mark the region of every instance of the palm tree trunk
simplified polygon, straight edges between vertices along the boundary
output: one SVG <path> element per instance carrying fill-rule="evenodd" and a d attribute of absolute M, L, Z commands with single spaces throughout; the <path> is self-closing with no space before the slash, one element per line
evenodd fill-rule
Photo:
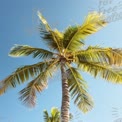
<path fill-rule="evenodd" d="M 61 61 L 61 68 L 62 82 L 62 99 L 61 114 L 61 122 L 69 122 L 69 100 L 70 102 L 69 97 L 69 92 L 67 79 L 65 67 L 64 68 L 65 62 L 63 61 Z"/>

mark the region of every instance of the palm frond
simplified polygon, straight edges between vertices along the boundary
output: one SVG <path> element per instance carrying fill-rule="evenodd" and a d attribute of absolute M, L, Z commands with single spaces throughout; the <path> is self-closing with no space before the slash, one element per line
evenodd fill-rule
<path fill-rule="evenodd" d="M 39 48 L 35 48 L 27 45 L 15 45 L 11 50 L 9 55 L 15 57 L 25 56 L 32 55 L 34 59 L 35 57 L 36 59 L 36 57 L 44 59 L 53 57 L 54 53 L 50 51 Z"/>
<path fill-rule="evenodd" d="M 80 66 L 78 67 L 87 72 L 88 72 L 95 77 L 98 76 L 103 78 L 104 79 L 113 83 L 117 83 L 122 84 L 122 74 L 121 69 L 116 69 L 112 67 L 109 66 L 111 65 L 103 64 L 102 64 L 98 62 L 92 62 L 80 61 L 78 65 Z"/>
<path fill-rule="evenodd" d="M 42 79 L 42 75 L 40 75 L 38 76 L 27 85 L 27 87 L 26 87 L 22 90 L 20 91 L 20 95 L 21 95 L 19 99 L 22 101 L 23 101 L 23 102 L 26 106 L 33 107 L 36 105 L 36 93 L 38 92 L 42 92 L 47 86 L 47 79 Z"/>
<path fill-rule="evenodd" d="M 70 26 L 65 30 L 64 35 L 63 44 L 65 49 L 68 48 L 66 49 L 72 51 L 76 50 L 74 51 L 79 50 L 80 50 L 83 45 L 84 45 L 84 41 L 82 40 L 81 40 L 80 36 L 75 36 L 78 31 L 79 31 L 80 27 L 81 26 Z"/>
<path fill-rule="evenodd" d="M 47 111 L 48 110 L 44 110 L 43 112 L 44 122 L 49 122 L 49 115 Z"/>
<path fill-rule="evenodd" d="M 44 112 L 44 121 L 47 122 L 60 122 L 60 112 L 57 108 L 53 107 L 52 109 L 51 107 L 51 115 L 50 117 L 47 111 L 48 110 L 44 110 L 43 114 Z"/>
<path fill-rule="evenodd" d="M 49 32 L 44 31 L 40 30 L 40 32 L 41 36 L 44 41 L 49 47 L 51 49 L 60 51 L 58 50 L 60 49 L 61 50 L 63 47 L 63 43 L 62 38 L 63 40 L 63 34 L 57 30 L 56 30 Z"/>
<path fill-rule="evenodd" d="M 47 65 L 43 71 L 41 71 L 39 75 L 33 80 L 30 82 L 28 86 L 21 91 L 20 92 L 20 99 L 24 104 L 29 106 L 31 107 L 35 106 L 36 102 L 36 94 L 37 90 L 39 92 L 41 92 L 47 87 L 48 83 L 48 79 L 50 76 L 51 78 L 57 68 L 56 63 L 57 65 L 57 60 L 54 60 L 54 61 L 47 63 Z"/>
<path fill-rule="evenodd" d="M 46 29 L 48 30 L 46 31 L 50 31 L 51 29 L 48 23 L 41 13 L 38 11 L 37 14 L 42 23 L 44 24 Z"/>
<path fill-rule="evenodd" d="M 62 33 L 61 33 L 57 30 L 52 30 L 47 21 L 46 20 L 38 10 L 38 16 L 42 23 L 45 25 L 46 31 L 44 31 L 41 27 L 40 29 L 40 33 L 41 33 L 45 36 L 41 37 L 45 40 L 49 40 L 46 42 L 50 43 L 48 45 L 52 47 L 53 49 L 57 49 L 61 54 L 62 50 L 62 45 L 63 47 L 62 37 L 63 37 Z"/>
<path fill-rule="evenodd" d="M 54 121 L 51 122 L 55 121 L 53 122 L 60 122 L 60 110 L 59 112 L 58 108 L 53 107 L 51 110 L 51 113 L 52 119 Z"/>
<path fill-rule="evenodd" d="M 67 71 L 67 77 L 68 75 L 67 79 L 68 79 L 69 90 L 71 94 L 72 98 L 74 98 L 74 102 L 78 107 L 78 108 L 84 112 L 84 113 L 87 112 L 92 109 L 93 105 L 93 102 L 91 97 L 88 93 L 87 91 L 86 82 L 85 82 L 80 74 L 77 69 L 69 66 L 69 69 Z"/>
<path fill-rule="evenodd" d="M 52 63 L 52 65 L 54 64 L 53 61 L 54 60 L 45 62 L 40 62 L 36 64 L 24 66 L 23 67 L 19 67 L 18 69 L 5 79 L 2 81 L 1 82 L 2 86 L 1 84 L 0 91 L 0 95 L 6 92 L 6 91 L 9 87 L 13 87 L 14 88 L 19 84 L 23 83 L 31 78 L 38 76 L 40 73 L 44 72 L 49 65 L 50 64 Z M 51 74 L 50 72 L 46 72 L 49 77 Z M 45 76 L 44 74 L 43 78 Z M 53 74 L 53 69 L 52 72 Z"/>
<path fill-rule="evenodd" d="M 39 18 L 42 23 L 40 24 L 39 29 L 41 37 L 42 38 L 44 42 L 46 42 L 47 45 L 51 48 L 55 50 L 56 48 L 57 50 L 57 44 L 55 40 L 54 42 L 53 34 L 51 33 L 55 33 L 53 31 L 46 20 L 40 12 L 38 11 L 37 13 Z"/>
<path fill-rule="evenodd" d="M 102 48 L 97 46 L 91 47 L 93 46 L 89 46 L 86 50 L 81 50 L 74 53 L 74 56 L 77 58 L 85 61 L 96 62 L 106 63 L 110 65 L 116 65 L 121 66 L 122 64 L 122 49 L 118 49 L 106 48 Z"/>
<path fill-rule="evenodd" d="M 49 63 L 45 62 L 39 62 L 39 63 L 31 65 L 27 65 L 22 67 L 20 67 L 14 72 L 12 74 L 2 81 L 1 80 L 2 85 L 0 89 L 0 94 L 2 94 L 10 87 L 11 87 L 15 88 L 17 84 L 19 84 L 23 83 L 27 80 L 29 80 L 29 78 L 34 77 L 38 75 L 39 75 L 39 73 L 43 71 L 47 65 Z"/>
<path fill-rule="evenodd" d="M 64 41 L 63 43 L 66 50 L 65 53 L 68 50 L 72 51 L 76 51 L 80 49 L 80 47 L 84 44 L 82 40 L 84 40 L 87 36 L 92 34 L 98 31 L 107 24 L 106 23 L 106 22 L 102 14 L 95 12 L 93 12 L 89 14 L 88 15 L 85 20 L 83 24 L 84 25 L 73 27 L 69 27 L 64 33 Z"/>
<path fill-rule="evenodd" d="M 58 109 L 59 108 L 52 107 L 51 110 L 51 115 L 54 116 L 55 116 L 57 112 L 60 113 Z"/>

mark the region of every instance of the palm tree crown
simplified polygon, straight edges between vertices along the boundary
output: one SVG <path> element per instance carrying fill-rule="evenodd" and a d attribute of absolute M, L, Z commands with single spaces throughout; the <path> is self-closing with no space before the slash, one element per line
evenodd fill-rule
<path fill-rule="evenodd" d="M 20 91 L 20 98 L 25 104 L 30 106 L 34 106 L 36 102 L 36 93 L 41 92 L 47 87 L 48 83 L 48 79 L 53 76 L 54 72 L 59 69 L 61 69 L 62 77 L 62 105 L 62 115 L 66 114 L 66 110 L 68 116 L 69 102 L 69 92 L 78 108 L 84 112 L 91 110 L 93 106 L 93 101 L 91 97 L 88 92 L 87 82 L 84 80 L 79 71 L 82 70 L 89 73 L 95 77 L 97 76 L 101 77 L 106 80 L 115 83 L 122 83 L 122 73 L 120 69 L 114 66 L 121 66 L 122 62 L 122 49 L 104 48 L 97 46 L 90 46 L 85 49 L 83 47 L 85 43 L 84 39 L 90 35 L 98 31 L 102 28 L 107 24 L 102 14 L 95 12 L 89 13 L 82 25 L 73 26 L 69 26 L 64 32 L 59 32 L 57 29 L 53 30 L 49 25 L 44 17 L 38 11 L 38 16 L 42 23 L 40 27 L 40 32 L 42 39 L 47 45 L 49 47 L 49 51 L 41 48 L 37 48 L 26 45 L 16 45 L 12 48 L 10 52 L 10 56 L 18 57 L 21 56 L 27 56 L 31 55 L 35 58 L 41 59 L 41 62 L 31 65 L 27 65 L 19 68 L 8 77 L 2 81 L 2 85 L 0 89 L 0 94 L 3 94 L 10 87 L 15 87 L 19 84 L 23 83 L 33 77 L 33 80 L 28 83 L 27 87 Z M 62 120 L 62 122 L 68 122 L 68 120 Z"/>
<path fill-rule="evenodd" d="M 51 117 L 48 113 L 47 110 L 44 110 L 43 114 L 44 112 L 44 122 L 60 122 L 60 110 L 59 112 L 58 108 L 53 107 L 51 110 Z"/>
<path fill-rule="evenodd" d="M 60 110 L 58 108 L 54 107 L 52 107 L 51 110 L 50 116 L 47 110 L 45 109 L 43 112 L 44 122 L 61 122 L 60 119 Z M 69 114 L 70 120 L 71 122 L 73 119 L 73 115 L 71 113 Z"/>

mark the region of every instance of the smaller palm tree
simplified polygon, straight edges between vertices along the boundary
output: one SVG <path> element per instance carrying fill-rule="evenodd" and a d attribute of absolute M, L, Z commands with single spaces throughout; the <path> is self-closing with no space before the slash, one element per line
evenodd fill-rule
<path fill-rule="evenodd" d="M 53 107 L 51 110 L 51 117 L 48 113 L 47 110 L 44 110 L 43 114 L 44 112 L 44 122 L 60 122 L 60 110 L 59 112 L 58 108 Z"/>
<path fill-rule="evenodd" d="M 43 111 L 44 115 L 43 114 L 44 118 L 44 122 L 61 122 L 60 117 L 60 112 L 58 108 L 54 107 L 52 107 L 51 112 L 51 117 L 48 113 L 47 110 L 45 110 Z M 69 119 L 72 120 L 73 119 L 73 115 L 70 113 L 69 115 Z"/>

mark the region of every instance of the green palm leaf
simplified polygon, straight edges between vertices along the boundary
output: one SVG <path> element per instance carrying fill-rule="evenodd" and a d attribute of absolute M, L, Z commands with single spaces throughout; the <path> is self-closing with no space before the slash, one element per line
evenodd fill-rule
<path fill-rule="evenodd" d="M 84 25 L 74 27 L 70 27 L 67 29 L 66 30 L 64 33 L 64 38 L 63 43 L 66 50 L 75 51 L 79 50 L 80 49 L 82 45 L 84 45 L 83 41 L 81 40 L 84 40 L 87 36 L 92 34 L 98 31 L 107 24 L 106 23 L 106 22 L 102 14 L 94 12 L 92 13 L 90 13 L 86 18 L 83 24 Z"/>
<path fill-rule="evenodd" d="M 47 58 L 52 58 L 54 54 L 54 53 L 47 50 L 42 49 L 40 48 L 36 48 L 26 45 L 15 45 L 11 50 L 9 55 L 15 57 L 24 56 L 33 55 L 33 58 L 37 57 L 40 58 L 44 59 Z"/>
<path fill-rule="evenodd" d="M 47 122 L 60 122 L 60 112 L 57 108 L 53 107 L 51 110 L 51 115 L 50 117 L 47 111 L 48 110 L 44 110 L 44 121 Z"/>
<path fill-rule="evenodd" d="M 19 84 L 23 83 L 28 80 L 32 77 L 32 78 L 37 76 L 41 73 L 45 71 L 45 70 L 52 61 L 48 62 L 40 62 L 36 64 L 24 66 L 19 68 L 9 76 L 1 82 L 2 84 L 2 86 L 0 88 L 0 94 L 1 94 L 5 93 L 8 88 L 8 87 L 12 87 L 15 88 L 17 84 Z M 50 76 L 51 75 L 48 71 L 47 74 L 48 75 Z"/>
<path fill-rule="evenodd" d="M 75 99 L 74 102 L 78 107 L 78 108 L 84 112 L 87 112 L 92 109 L 93 105 L 93 102 L 90 95 L 89 95 L 87 91 L 86 82 L 85 82 L 80 74 L 77 69 L 69 66 L 69 69 L 67 70 L 68 82 L 69 86 L 69 90 L 71 94 L 71 96 Z"/>
<path fill-rule="evenodd" d="M 44 116 L 44 122 L 51 122 L 50 119 L 49 115 L 48 114 L 47 110 L 44 110 L 43 113 L 44 113 L 43 118 Z"/>
<path fill-rule="evenodd" d="M 30 78 L 31 77 L 37 76 L 41 71 L 43 71 L 47 64 L 47 62 L 42 62 L 35 64 L 31 65 L 27 65 L 27 66 L 20 67 L 14 72 L 0 83 L 2 83 L 2 85 L 0 89 L 0 94 L 3 94 L 6 90 L 7 89 L 9 88 L 7 87 L 16 87 L 17 84 L 20 84 L 24 82 Z"/>
<path fill-rule="evenodd" d="M 62 44 L 63 40 L 62 42 L 63 36 L 63 34 L 57 30 L 56 30 L 49 32 L 44 31 L 40 30 L 40 34 L 43 36 L 41 36 L 44 41 L 45 43 L 46 41 L 46 43 L 49 47 L 51 49 L 60 51 L 58 50 L 60 49 L 61 51 L 62 46 L 63 48 L 63 42 Z M 54 41 L 55 38 L 56 41 Z"/>
<path fill-rule="evenodd" d="M 36 102 L 35 99 L 36 101 L 36 92 L 41 92 L 47 87 L 48 83 L 48 79 L 50 76 L 51 78 L 54 72 L 57 68 L 56 63 L 57 65 L 57 60 L 55 60 L 47 63 L 45 68 L 42 69 L 44 70 L 41 70 L 40 74 L 33 80 L 29 83 L 27 87 L 20 91 L 20 100 L 23 101 L 24 104 L 29 106 L 31 107 L 35 106 Z"/>
<path fill-rule="evenodd" d="M 47 31 L 51 31 L 51 30 L 50 26 L 47 21 L 39 11 L 38 10 L 37 14 L 42 23 L 44 24 Z"/>
<path fill-rule="evenodd" d="M 63 49 L 61 49 L 63 45 L 63 41 L 62 40 L 63 36 L 62 33 L 57 30 L 52 30 L 47 21 L 46 20 L 38 10 L 38 16 L 41 21 L 42 22 L 46 29 L 45 31 L 43 28 L 40 28 L 40 33 L 44 36 L 42 37 L 45 41 L 46 39 L 48 43 L 47 44 L 54 49 L 57 49 L 61 54 L 62 50 Z"/>
<path fill-rule="evenodd" d="M 110 67 L 110 65 L 98 63 L 96 62 L 85 62 L 87 61 L 83 62 L 85 61 L 80 61 L 79 64 L 79 68 L 83 69 L 84 71 L 88 72 L 94 76 L 94 77 L 99 76 L 108 81 L 110 81 L 114 83 L 117 83 L 122 84 L 122 74 L 121 69 L 117 69 Z"/>
<path fill-rule="evenodd" d="M 82 39 L 81 41 L 80 35 L 75 37 L 76 34 L 79 30 L 80 26 L 70 26 L 65 30 L 64 35 L 63 44 L 65 49 L 72 51 L 73 50 L 77 50 L 82 49 L 80 48 L 84 45 L 84 41 Z"/>
<path fill-rule="evenodd" d="M 42 25 L 41 23 L 39 29 L 41 36 L 46 43 L 50 48 L 58 50 L 59 49 L 58 40 L 62 39 L 61 38 L 61 34 L 62 35 L 60 32 L 56 33 L 54 32 L 56 31 L 53 31 L 48 23 L 41 13 L 38 11 L 37 14 L 39 18 L 42 23 Z"/>
<path fill-rule="evenodd" d="M 42 92 L 47 86 L 47 82 L 46 78 L 45 80 L 40 77 L 43 75 L 40 75 L 37 77 L 28 84 L 27 87 L 26 87 L 22 90 L 20 91 L 20 95 L 21 95 L 19 99 L 22 101 L 23 101 L 24 104 L 30 107 L 32 107 L 36 105 L 36 92 Z"/>
<path fill-rule="evenodd" d="M 51 110 L 51 114 L 52 118 L 53 121 L 51 122 L 60 122 L 60 112 L 57 108 L 53 107 Z"/>
<path fill-rule="evenodd" d="M 81 50 L 74 53 L 74 56 L 78 57 L 80 59 L 92 62 L 97 62 L 106 63 L 110 65 L 116 65 L 121 66 L 122 64 L 122 50 L 120 49 L 104 48 L 102 48 L 97 46 L 91 47 L 93 46 L 89 46 L 86 50 Z"/>

